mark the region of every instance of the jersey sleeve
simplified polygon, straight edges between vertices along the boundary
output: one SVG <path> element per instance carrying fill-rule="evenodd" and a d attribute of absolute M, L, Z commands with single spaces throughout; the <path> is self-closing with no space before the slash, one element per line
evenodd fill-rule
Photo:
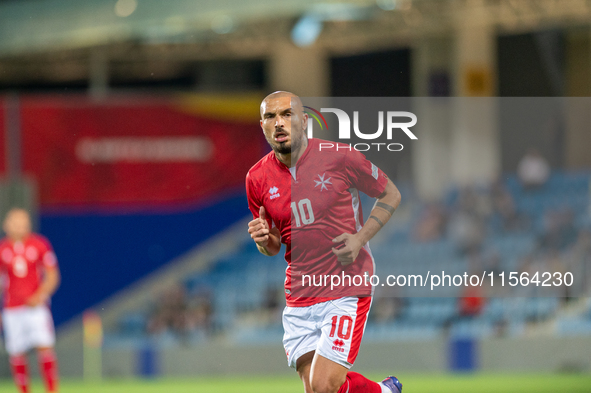
<path fill-rule="evenodd" d="M 359 151 L 351 151 L 346 154 L 346 162 L 347 174 L 352 185 L 354 187 L 371 197 L 376 198 L 384 192 L 388 181 L 388 178 L 386 174 L 371 162 Z"/>
<path fill-rule="evenodd" d="M 1 242 L 0 244 L 0 275 L 4 274 L 5 266 L 5 262 L 4 257 L 6 248 Z M 0 296 L 1 296 L 3 284 L 2 282 L 2 278 L 0 276 Z M 5 258 L 8 259 L 8 258 L 9 257 Z"/>
<path fill-rule="evenodd" d="M 50 243 L 47 239 L 43 238 L 39 238 L 38 246 L 39 256 L 40 263 L 45 267 L 54 268 L 52 267 L 57 267 L 57 258 Z"/>
<path fill-rule="evenodd" d="M 261 195 L 259 191 L 259 187 L 255 184 L 253 178 L 249 172 L 246 177 L 246 190 L 249 208 L 252 214 L 255 219 L 259 217 L 260 206 L 262 206 Z M 267 211 L 266 218 L 270 228 L 273 228 L 273 223 Z"/>

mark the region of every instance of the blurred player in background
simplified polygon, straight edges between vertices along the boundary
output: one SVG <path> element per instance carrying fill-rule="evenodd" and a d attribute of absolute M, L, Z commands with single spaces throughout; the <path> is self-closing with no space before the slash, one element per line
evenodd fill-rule
<path fill-rule="evenodd" d="M 307 393 L 400 393 L 402 386 L 395 377 L 388 377 L 379 383 L 368 380 L 360 374 L 349 371 L 357 356 L 367 320 L 373 291 L 369 285 L 359 288 L 345 288 L 345 292 L 326 292 L 295 294 L 300 266 L 293 269 L 296 260 L 305 265 L 306 270 L 318 274 L 337 274 L 347 268 L 347 274 L 373 274 L 373 259 L 367 243 L 390 218 L 400 202 L 400 193 L 393 183 L 361 153 L 345 148 L 329 151 L 319 151 L 319 144 L 326 141 L 308 139 L 305 131 L 308 118 L 298 97 L 289 92 L 275 92 L 266 97 L 261 104 L 261 126 L 272 151 L 250 169 L 246 181 L 249 206 L 254 218 L 249 224 L 249 232 L 261 253 L 270 256 L 278 254 L 282 243 L 286 245 L 285 259 L 288 263 L 285 284 L 287 306 L 283 314 L 284 337 L 283 342 L 290 366 L 296 369 Z M 362 227 L 358 190 L 378 199 L 368 220 Z"/>
<path fill-rule="evenodd" d="M 33 348 L 37 349 L 40 371 L 45 383 L 47 392 L 58 392 L 58 377 L 57 362 L 54 350 L 55 336 L 52 316 L 48 305 L 50 298 L 59 285 L 60 277 L 56 257 L 49 242 L 43 237 L 31 232 L 31 218 L 26 210 L 14 208 L 8 212 L 3 224 L 6 237 L 0 241 L 0 272 L 3 277 L 4 306 L 2 316 L 6 349 L 10 358 L 11 370 L 19 392 L 29 392 L 29 375 L 27 363 L 27 352 Z"/>

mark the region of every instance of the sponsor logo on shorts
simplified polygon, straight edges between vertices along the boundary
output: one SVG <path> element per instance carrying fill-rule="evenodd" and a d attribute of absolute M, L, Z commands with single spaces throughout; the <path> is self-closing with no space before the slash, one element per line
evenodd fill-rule
<path fill-rule="evenodd" d="M 345 352 L 345 349 L 342 347 L 346 344 L 345 343 L 343 340 L 337 339 L 333 342 L 332 350 L 334 350 L 340 352 Z"/>

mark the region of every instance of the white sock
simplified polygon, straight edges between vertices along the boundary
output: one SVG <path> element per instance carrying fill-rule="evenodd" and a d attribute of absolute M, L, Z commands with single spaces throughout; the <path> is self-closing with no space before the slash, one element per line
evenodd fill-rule
<path fill-rule="evenodd" d="M 377 384 L 379 384 L 382 390 L 382 393 L 392 393 L 390 389 L 385 386 L 385 385 L 380 382 Z"/>

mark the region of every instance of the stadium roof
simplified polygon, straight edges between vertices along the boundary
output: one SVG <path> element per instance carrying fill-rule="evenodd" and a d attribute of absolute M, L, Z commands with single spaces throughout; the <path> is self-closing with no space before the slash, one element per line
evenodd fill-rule
<path fill-rule="evenodd" d="M 112 73 L 141 78 L 165 78 L 180 74 L 197 62 L 224 59 L 260 60 L 269 58 L 278 43 L 292 41 L 300 46 L 313 45 L 329 55 L 350 55 L 400 47 L 410 47 L 414 41 L 423 37 L 449 37 L 457 27 L 486 24 L 501 32 L 521 32 L 569 26 L 589 26 L 591 19 L 591 0 L 324 0 L 20 0 L 0 0 L 0 84 L 14 85 L 34 79 L 54 82 L 84 80 L 95 71 L 90 68 L 108 64 Z"/>
<path fill-rule="evenodd" d="M 475 22 L 466 12 L 476 8 L 486 9 L 482 14 L 487 21 L 506 29 L 522 27 L 531 29 L 536 26 L 569 23 L 588 24 L 591 16 L 591 2 L 587 0 L 538 0 L 534 1 L 504 0 L 337 0 L 317 1 L 311 0 L 66 0 L 2 0 L 0 4 L 0 56 L 52 50 L 87 47 L 130 41 L 152 44 L 165 43 L 196 43 L 224 41 L 251 38 L 276 29 L 287 37 L 298 18 L 311 16 L 324 22 L 343 22 L 360 21 L 363 29 L 356 29 L 351 22 L 347 27 L 356 34 L 372 34 L 371 25 L 388 34 L 404 34 L 411 27 L 415 35 L 452 25 L 458 21 Z M 343 28 L 329 37 L 335 39 L 342 36 Z M 323 35 L 331 34 L 325 28 Z"/>

